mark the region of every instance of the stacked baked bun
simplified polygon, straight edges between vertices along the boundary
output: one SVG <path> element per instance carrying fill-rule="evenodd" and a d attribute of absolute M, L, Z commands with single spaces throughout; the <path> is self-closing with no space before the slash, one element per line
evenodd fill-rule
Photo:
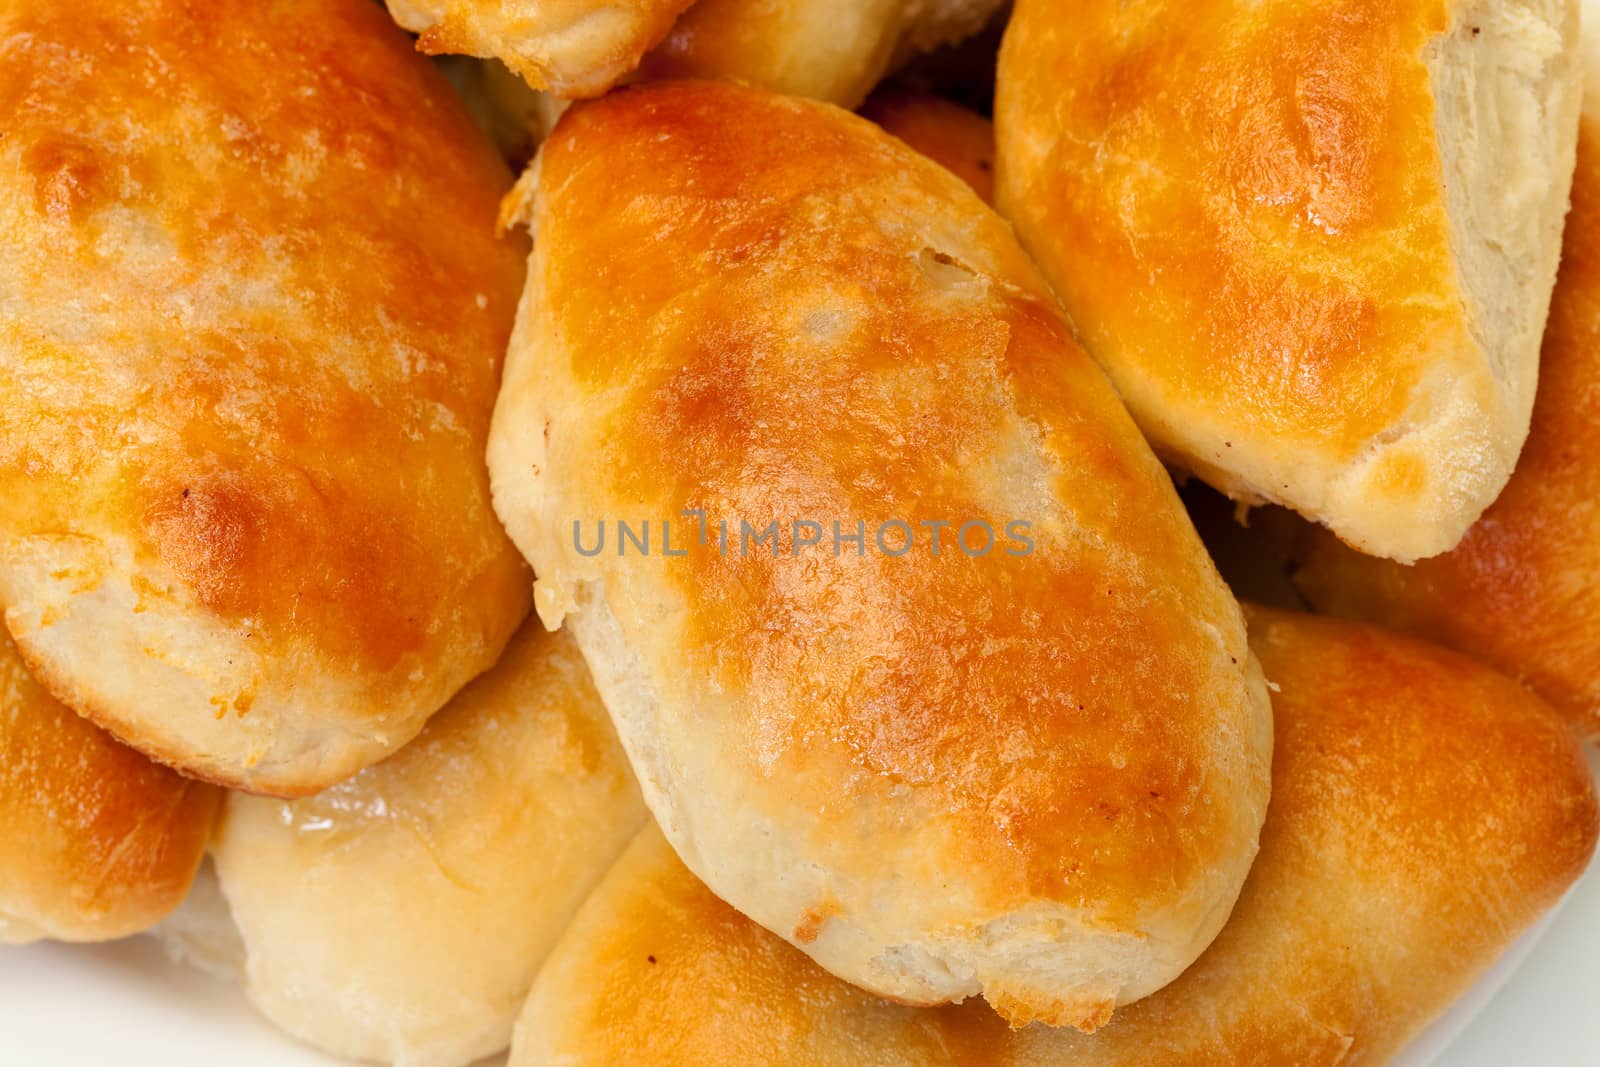
<path fill-rule="evenodd" d="M 503 1049 L 535 973 L 584 898 L 645 819 L 644 809 L 614 732 L 572 639 L 529 622 L 513 639 L 500 663 L 461 692 L 403 752 L 315 796 L 287 800 L 231 794 L 223 808 L 211 849 L 222 901 L 238 937 L 224 924 L 198 925 L 207 913 L 178 914 L 162 929 L 181 954 L 221 961 L 260 1011 L 291 1034 L 341 1055 L 379 1062 L 465 1064 Z"/>
<path fill-rule="evenodd" d="M 1507 488 L 1452 550 L 1408 568 L 1362 555 L 1308 526 L 1296 532 L 1292 552 L 1299 566 L 1295 577 L 1305 597 L 1320 610 L 1366 619 L 1448 644 L 1518 677 L 1553 704 L 1585 737 L 1600 735 L 1600 517 L 1600 464 L 1595 458 L 1600 422 L 1600 195 L 1600 86 L 1591 81 L 1586 91 L 1562 259 L 1543 344 L 1531 430 Z"/>
<path fill-rule="evenodd" d="M 591 896 L 542 972 L 519 1025 L 512 1065 L 650 1063 L 1104 1065 L 1261 1063 L 1328 1064 L 1383 1062 L 1493 959 L 1506 937 L 1555 901 L 1589 858 L 1597 818 L 1587 772 L 1561 725 L 1537 698 L 1502 675 L 1442 649 L 1351 623 L 1254 608 L 1249 613 L 1253 647 L 1276 684 L 1274 792 L 1255 865 L 1225 930 L 1182 978 L 1117 1014 L 1095 1035 L 1038 1027 L 1017 1031 L 979 1003 L 923 1010 L 892 1004 L 837 979 L 724 903 L 692 876 L 653 828 L 639 837 Z"/>
<path fill-rule="evenodd" d="M 1243 502 L 1279 502 L 1325 525 L 1363 553 L 1407 562 L 1449 550 L 1504 486 L 1526 435 L 1571 176 L 1580 88 L 1574 0 L 1206 3 L 1085 0 L 1067 21 L 1054 0 L 1020 0 L 1001 52 L 997 104 L 1001 204 L 1055 286 L 1080 333 L 1161 453 Z"/>
<path fill-rule="evenodd" d="M 1590 453 L 1600 216 L 1576 5 L 1555 0 L 1018 1 L 989 78 L 989 0 L 598 2 L 579 0 L 16 1 L 0 13 L 0 197 L 9 229 L 0 257 L 0 777 L 0 941 L 112 939 L 154 927 L 173 953 L 233 982 L 284 1031 L 338 1056 L 418 1067 L 459 1067 L 505 1050 L 521 1065 L 1340 1064 L 1393 1056 L 1565 893 L 1591 858 L 1600 814 L 1578 741 L 1600 715 L 1600 463 Z M 1208 552 L 1163 460 L 1239 501 L 1291 508 L 1246 555 Z M 1310 604 L 1369 624 L 1239 604 L 1235 589 L 1284 586 L 1271 545 L 1288 548 Z M 979 43 L 879 87 L 918 55 L 971 37 Z M 995 100 L 994 123 L 948 99 Z"/>
<path fill-rule="evenodd" d="M 369 3 L 188 4 L 151 0 L 134 3 L 13 3 L 0 18 L 3 37 L 7 239 L 0 254 L 5 362 L 0 381 L 0 604 L 21 657 L 56 697 L 139 750 L 192 776 L 251 791 L 295 795 L 327 787 L 398 749 L 468 680 L 493 664 L 528 609 L 527 573 L 493 515 L 481 452 L 522 273 L 520 249 L 491 230 L 508 174 L 447 84 Z"/>

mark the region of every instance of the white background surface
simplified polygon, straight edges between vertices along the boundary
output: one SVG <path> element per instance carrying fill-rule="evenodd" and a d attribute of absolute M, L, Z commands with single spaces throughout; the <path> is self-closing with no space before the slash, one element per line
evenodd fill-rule
<path fill-rule="evenodd" d="M 100 946 L 40 945 L 0 949 L 0 1063 L 10 1067 L 81 1067 L 115 1063 L 119 1067 L 216 1067 L 324 1067 L 341 1062 L 294 1043 L 251 1012 L 239 990 L 172 963 L 151 938 Z M 1600 1062 L 1600 1013 L 1594 1009 L 1600 974 L 1600 870 L 1592 870 L 1511 979 L 1435 1062 L 1433 1067 L 1589 1067 Z"/>
<path fill-rule="evenodd" d="M 108 945 L 0 947 L 0 1064 L 4 1067 L 189 1067 L 322 1067 L 342 1063 L 298 1045 L 252 1013 L 239 990 L 172 963 L 152 939 L 140 938 Z M 1439 1067 L 1594 1067 L 1600 1060 L 1600 867 L 1594 863 L 1509 979 L 1432 1064 Z M 1478 1007 L 1470 994 L 1440 1026 L 1454 1030 Z M 1407 1057 L 1404 1067 L 1418 1067 L 1414 1057 Z M 1600 760 L 1591 752 L 1591 766 L 1600 769 Z"/>

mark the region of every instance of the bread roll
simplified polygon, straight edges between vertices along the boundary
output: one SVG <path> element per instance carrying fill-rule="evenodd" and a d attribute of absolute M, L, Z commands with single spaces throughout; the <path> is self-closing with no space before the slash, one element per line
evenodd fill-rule
<path fill-rule="evenodd" d="M 894 1006 L 844 984 L 722 903 L 684 869 L 653 829 L 640 836 L 584 906 L 540 974 L 519 1024 L 510 1067 L 567 1067 L 638 1062 L 663 1067 L 732 1063 L 753 1067 L 937 1067 L 1193 1067 L 1243 1064 L 1324 1067 L 1387 1062 L 1574 881 L 1594 847 L 1597 813 L 1589 776 L 1576 747 L 1544 705 L 1514 683 L 1444 650 L 1347 623 L 1259 611 L 1251 613 L 1252 643 L 1277 690 L 1273 795 L 1258 859 L 1226 929 L 1197 963 L 1167 989 L 1123 1010 L 1093 1036 L 1035 1027 L 1014 1033 L 979 1003 L 932 1010 Z"/>
<path fill-rule="evenodd" d="M 644 807 L 583 661 L 568 635 L 546 635 L 534 620 L 513 639 L 501 664 L 466 689 L 402 752 L 317 796 L 288 802 L 232 794 L 219 825 L 212 854 L 222 889 L 244 942 L 245 989 L 252 1003 L 276 1024 L 311 1044 L 342 1056 L 419 1067 L 461 1066 L 506 1047 L 515 1015 L 541 962 L 585 896 L 644 822 Z M 218 959 L 214 938 L 201 936 L 195 956 Z"/>
<path fill-rule="evenodd" d="M 501 60 L 533 87 L 572 99 L 600 95 L 637 66 L 642 55 L 664 37 L 674 20 L 693 0 L 403 0 L 386 0 L 392 17 L 404 28 L 420 34 L 417 49 L 430 54 L 462 53 Z"/>
<path fill-rule="evenodd" d="M 1107 370 L 1157 451 L 1240 501 L 1281 503 L 1322 524 L 1361 552 L 1407 561 L 1449 550 L 1505 485 L 1527 432 L 1572 166 L 1579 92 L 1576 0 L 1084 0 L 1019 0 L 1000 55 L 996 109 L 999 201 L 1061 297 L 1085 345 Z"/>
<path fill-rule="evenodd" d="M 651 78 L 724 78 L 855 108 L 885 75 L 915 55 L 961 40 L 980 31 L 1003 5 L 1003 0 L 700 0 L 675 24 L 663 43 L 643 59 L 641 75 Z"/>
<path fill-rule="evenodd" d="M 122 937 L 150 927 L 182 901 L 202 856 L 219 800 L 219 791 L 154 764 L 57 702 L 29 675 L 9 638 L 0 630 L 0 828 L 0 944 L 44 938 L 87 942 Z"/>
<path fill-rule="evenodd" d="M 994 133 L 992 123 L 981 115 L 954 102 L 932 94 L 894 89 L 886 89 L 874 94 L 861 109 L 861 114 L 924 155 L 941 164 L 962 179 L 987 203 L 993 202 Z"/>
<path fill-rule="evenodd" d="M 1293 553 L 1301 564 L 1294 577 L 1303 594 L 1321 610 L 1367 619 L 1446 643 L 1521 678 L 1565 714 L 1574 727 L 1590 737 L 1600 736 L 1600 340 L 1600 92 L 1587 94 L 1561 268 L 1543 346 L 1539 389 L 1529 437 L 1508 487 L 1453 551 L 1408 568 L 1358 555 L 1328 536 L 1306 529 Z M 1600 31 L 1585 32 L 1586 43 L 1600 46 Z M 1593 78 L 1600 78 L 1599 60 L 1588 65 Z"/>
<path fill-rule="evenodd" d="M 400 746 L 465 682 L 492 663 L 527 610 L 528 574 L 492 514 L 482 451 L 521 274 L 521 248 L 491 232 L 508 174 L 445 81 L 368 0 L 217 0 L 207 3 L 22 0 L 0 11 L 0 107 L 8 118 L 0 149 L 0 207 L 7 229 L 0 251 L 0 603 L 23 658 L 54 695 L 150 756 L 200 777 L 254 791 L 299 795 L 343 778 Z"/>
<path fill-rule="evenodd" d="M 725 899 L 853 983 L 911 1003 L 936 1003 L 982 993 L 1012 1020 L 1091 1026 L 1180 973 L 1220 928 L 1252 859 L 1269 782 L 1270 712 L 1235 603 L 1211 567 L 1164 474 L 1003 224 L 959 179 L 860 118 L 824 105 L 722 83 L 679 82 L 632 89 L 567 112 L 511 206 L 538 234 L 490 443 L 496 505 L 539 576 L 534 600 L 549 624 L 570 620 L 656 816 L 684 860 Z M 611 520 L 625 519 L 654 546 L 644 553 Z M 613 539 L 590 555 L 602 519 Z"/>

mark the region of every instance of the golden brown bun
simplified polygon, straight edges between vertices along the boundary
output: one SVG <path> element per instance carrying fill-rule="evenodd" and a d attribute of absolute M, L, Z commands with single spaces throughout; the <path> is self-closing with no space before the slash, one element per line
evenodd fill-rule
<path fill-rule="evenodd" d="M 699 0 L 677 22 L 661 45 L 644 58 L 639 74 L 646 78 L 722 78 L 851 107 L 859 105 L 880 79 L 909 58 L 978 33 L 1002 5 L 1003 0 Z"/>
<path fill-rule="evenodd" d="M 492 237 L 498 199 L 510 179 L 443 78 L 367 0 L 217 0 L 207 3 L 22 0 L 0 11 L 0 105 L 7 119 L 0 145 L 0 295 L 0 600 L 22 656 L 54 695 L 152 757 L 221 784 L 292 796 L 339 780 L 400 746 L 465 682 L 492 663 L 527 610 L 528 574 L 492 514 L 482 451 L 521 274 L 519 245 Z"/>
<path fill-rule="evenodd" d="M 417 49 L 430 54 L 460 53 L 499 59 L 533 87 L 567 98 L 591 97 L 604 92 L 638 65 L 642 55 L 664 37 L 677 17 L 693 0 L 420 0 L 386 0 L 392 17 L 404 28 L 420 34 Z"/>
<path fill-rule="evenodd" d="M 642 801 L 583 661 L 569 636 L 546 634 L 534 619 L 512 640 L 501 663 L 465 690 L 400 753 L 317 796 L 288 802 L 232 794 L 219 824 L 213 857 L 224 895 L 243 939 L 245 991 L 258 1009 L 290 1033 L 338 1055 L 418 1067 L 457 1067 L 505 1048 L 514 1018 L 540 964 L 583 899 L 646 819 Z M 188 954 L 219 959 L 215 937 L 190 932 Z"/>
<path fill-rule="evenodd" d="M 655 1067 L 731 1063 L 754 1067 L 934 1067 L 1224 1067 L 1283 1065 L 1326 1067 L 1383 1063 L 1435 1016 L 1578 876 L 1594 846 L 1597 814 L 1590 779 L 1577 749 L 1546 706 L 1509 680 L 1443 650 L 1362 626 L 1256 609 L 1250 612 L 1253 645 L 1277 691 L 1274 790 L 1259 857 L 1228 925 L 1206 954 L 1170 987 L 1119 1012 L 1093 1036 L 1035 1027 L 1014 1033 L 980 1003 L 933 1010 L 893 1006 L 840 982 L 715 898 L 679 863 L 653 829 L 640 836 L 586 903 L 541 973 L 518 1026 L 510 1067 L 651 1063 Z"/>
<path fill-rule="evenodd" d="M 1362 552 L 1407 561 L 1451 549 L 1506 483 L 1527 432 L 1572 165 L 1579 95 L 1576 0 L 1019 0 L 1000 55 L 996 109 L 999 202 L 1059 293 L 1087 348 L 1104 365 L 1157 450 L 1242 502 L 1279 502 L 1324 525 Z"/>
<path fill-rule="evenodd" d="M 9 638 L 0 630 L 0 828 L 0 943 L 49 938 L 70 941 L 108 940 L 139 932 L 155 923 L 182 901 L 203 854 L 220 796 L 219 790 L 184 778 L 134 752 L 57 702 L 29 675 Z"/>
<path fill-rule="evenodd" d="M 1270 712 L 1235 603 L 1212 568 L 1165 475 L 1001 220 L 953 175 L 862 119 L 829 106 L 722 83 L 679 82 L 625 90 L 564 115 L 513 205 L 538 235 L 490 444 L 497 507 L 539 575 L 534 599 L 551 625 L 569 617 L 654 812 L 685 861 L 729 901 L 849 980 L 912 1003 L 984 994 L 1013 1020 L 1090 1025 L 1176 976 L 1220 929 L 1253 856 L 1269 782 Z M 651 520 L 654 554 L 576 551 L 574 525 L 591 548 L 597 519 Z M 987 522 L 996 535 L 988 554 L 969 556 L 954 541 L 965 522 Z M 914 549 L 890 522 L 952 521 L 935 556 L 931 528 L 913 527 Z M 833 551 L 832 522 L 887 546 Z M 792 519 L 816 522 L 826 545 L 796 548 Z M 740 557 L 740 522 L 779 538 Z M 1032 553 L 1007 533 L 1014 521 L 1031 522 Z M 690 508 L 707 512 L 708 544 L 698 544 Z M 733 526 L 730 553 L 717 549 L 721 521 Z M 975 526 L 964 543 L 981 552 L 987 537 Z"/>
<path fill-rule="evenodd" d="M 1294 581 L 1318 609 L 1361 618 L 1443 642 L 1518 676 L 1563 712 L 1574 727 L 1589 736 L 1600 736 L 1600 107 L 1592 96 L 1583 122 L 1562 263 L 1543 347 L 1539 387 L 1530 434 L 1508 487 L 1453 551 L 1409 568 L 1358 555 L 1319 530 L 1304 529 L 1294 552 L 1301 564 Z"/>
<path fill-rule="evenodd" d="M 941 164 L 962 179 L 987 203 L 992 203 L 994 190 L 994 133 L 992 123 L 981 115 L 957 103 L 932 94 L 887 88 L 876 93 L 861 107 L 860 113 L 922 154 Z"/>

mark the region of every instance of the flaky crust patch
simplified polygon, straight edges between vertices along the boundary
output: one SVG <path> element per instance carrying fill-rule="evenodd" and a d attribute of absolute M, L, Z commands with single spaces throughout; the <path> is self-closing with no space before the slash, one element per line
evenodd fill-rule
<path fill-rule="evenodd" d="M 533 87 L 567 99 L 598 96 L 637 67 L 642 56 L 665 36 L 678 16 L 693 0 L 388 0 L 389 11 L 400 25 L 420 35 L 416 47 L 428 54 L 466 54 L 501 60 Z"/>

